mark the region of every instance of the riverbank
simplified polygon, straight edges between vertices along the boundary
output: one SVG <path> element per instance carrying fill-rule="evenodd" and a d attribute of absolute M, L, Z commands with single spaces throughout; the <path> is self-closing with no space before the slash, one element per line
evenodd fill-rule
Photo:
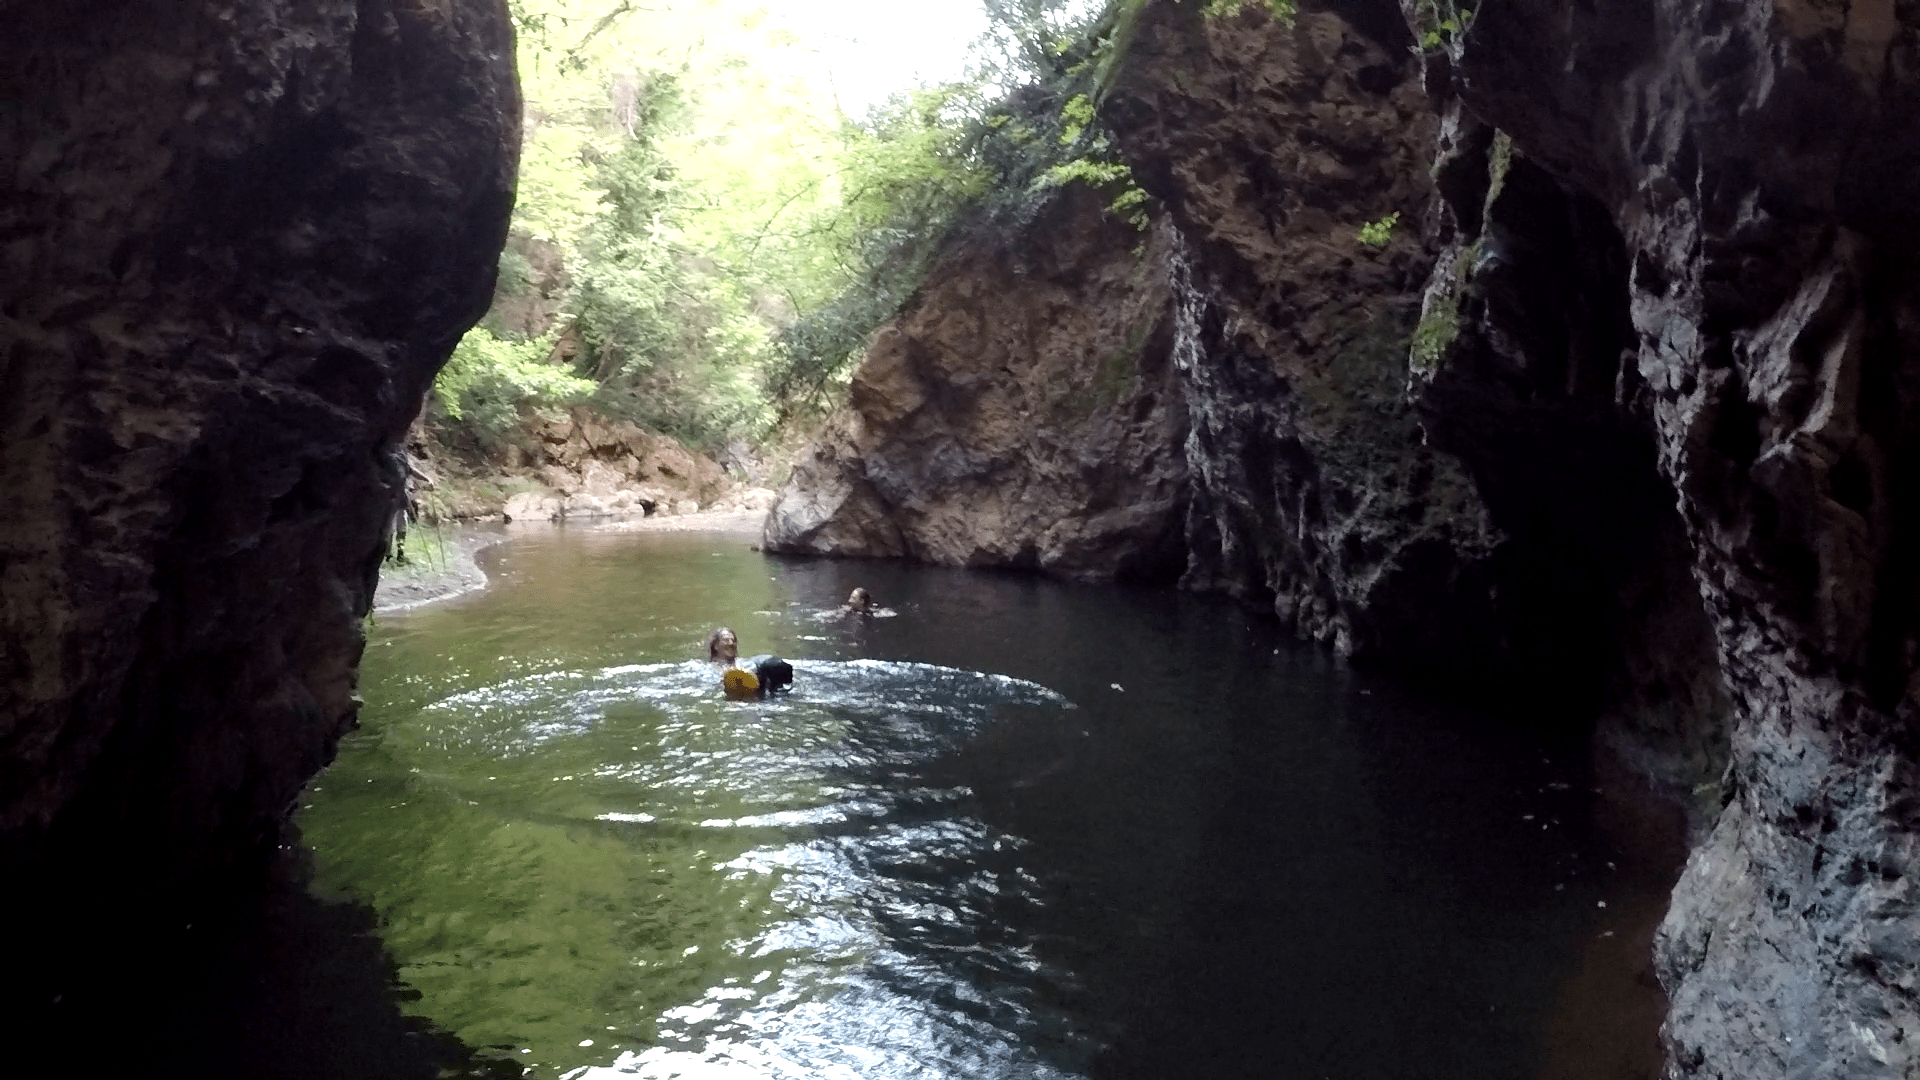
<path fill-rule="evenodd" d="M 409 566 L 383 568 L 373 607 L 376 616 L 397 613 L 483 589 L 489 581 L 476 556 L 486 548 L 533 532 L 571 527 L 607 531 L 664 532 L 705 532 L 757 538 L 762 532 L 765 510 L 731 508 L 680 515 L 660 515 L 594 524 L 561 525 L 543 522 L 515 523 L 508 525 L 460 527 L 441 532 Z"/>
<path fill-rule="evenodd" d="M 376 615 L 396 613 L 484 588 L 488 579 L 475 558 L 479 551 L 510 538 L 506 530 L 496 527 L 483 530 L 463 528 L 444 530 L 435 535 L 433 541 L 417 545 L 421 552 L 411 555 L 407 564 L 384 566 L 375 594 L 373 611 Z"/>

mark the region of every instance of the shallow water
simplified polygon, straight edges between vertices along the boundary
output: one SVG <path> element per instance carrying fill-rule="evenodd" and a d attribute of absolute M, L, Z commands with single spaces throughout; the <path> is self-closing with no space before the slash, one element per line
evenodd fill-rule
<path fill-rule="evenodd" d="M 553 1077 L 1626 1077 L 1643 1071 L 1657 993 L 1643 983 L 1640 950 L 1608 943 L 1642 938 L 1668 873 L 1596 826 L 1594 784 L 1575 750 L 1465 712 L 1431 707 L 1299 647 L 1225 601 L 1163 592 L 1073 586 L 1014 576 L 860 563 L 771 561 L 734 536 L 542 532 L 485 553 L 496 583 L 485 593 L 377 622 L 364 667 L 364 724 L 312 789 L 300 819 L 324 889 L 372 906 L 420 1015 L 472 1046 Z M 795 662 L 795 693 L 769 702 L 728 702 L 698 655 L 713 624 L 733 626 L 745 652 L 773 651 Z M 900 614 L 882 620 L 827 614 L 858 583 Z"/>

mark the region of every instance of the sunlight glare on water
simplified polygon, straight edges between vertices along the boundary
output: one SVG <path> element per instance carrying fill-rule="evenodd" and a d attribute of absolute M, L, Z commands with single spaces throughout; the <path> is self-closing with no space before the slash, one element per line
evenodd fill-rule
<path fill-rule="evenodd" d="M 760 932 L 720 944 L 730 954 L 767 965 L 746 981 L 729 977 L 695 1002 L 669 1009 L 657 1021 L 658 1046 L 567 1076 L 904 1077 L 927 1075 L 926 1062 L 948 1077 L 1056 1076 L 1025 1044 L 1038 1022 L 1025 1005 L 994 991 L 1010 965 L 1029 983 L 1043 967 L 1026 949 L 989 953 L 972 940 L 972 927 L 1000 904 L 1036 903 L 1032 877 L 1004 860 L 1020 843 L 955 809 L 972 795 L 966 788 L 896 787 L 888 781 L 965 741 L 1004 706 L 1068 710 L 1066 700 L 1040 686 L 1012 678 L 909 663 L 857 660 L 795 664 L 805 695 L 742 704 L 715 696 L 713 668 L 703 663 L 626 665 L 591 673 L 560 672 L 524 678 L 448 697 L 422 711 L 438 752 L 538 761 L 545 746 L 562 739 L 639 737 L 621 710 L 638 702 L 653 710 L 656 753 L 597 769 L 584 791 L 599 820 L 654 828 L 745 829 L 761 843 L 711 868 L 730 880 L 757 878 L 772 885 Z M 978 868 L 950 880 L 901 871 L 926 865 Z M 702 816 L 717 806 L 762 808 L 725 817 Z"/>

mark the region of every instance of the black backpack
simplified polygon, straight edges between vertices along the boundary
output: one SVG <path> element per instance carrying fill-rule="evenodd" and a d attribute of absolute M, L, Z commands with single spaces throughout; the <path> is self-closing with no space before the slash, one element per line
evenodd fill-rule
<path fill-rule="evenodd" d="M 768 655 L 761 655 L 750 658 L 744 666 L 754 671 L 759 683 L 761 695 L 791 692 L 793 677 L 792 665 L 776 656 Z"/>

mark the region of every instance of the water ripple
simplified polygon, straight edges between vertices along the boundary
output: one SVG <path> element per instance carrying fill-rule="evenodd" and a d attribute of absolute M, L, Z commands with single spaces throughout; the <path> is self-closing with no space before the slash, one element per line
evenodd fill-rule
<path fill-rule="evenodd" d="M 515 769 L 541 777 L 541 811 L 591 821 L 637 844 L 694 844 L 712 872 L 732 883 L 751 919 L 721 950 L 762 965 L 753 977 L 719 976 L 689 1001 L 653 1017 L 653 1046 L 565 1074 L 570 1077 L 1065 1077 L 1034 1048 L 1074 1041 L 1065 1022 L 1035 1004 L 1047 974 L 1030 944 L 1001 931 L 1011 908 L 1041 903 L 1036 880 L 1018 864 L 1024 841 L 991 828 L 969 810 L 974 793 L 963 784 L 928 783 L 925 768 L 1017 709 L 1074 707 L 1051 689 L 1012 678 L 917 663 L 795 661 L 795 693 L 771 700 L 735 703 L 718 694 L 713 669 L 702 663 L 634 665 L 524 677 L 448 697 L 424 708 L 415 732 L 454 774 Z M 645 962 L 653 967 L 714 964 L 697 941 L 676 958 L 663 940 Z M 739 839 L 710 855 L 710 841 Z"/>

